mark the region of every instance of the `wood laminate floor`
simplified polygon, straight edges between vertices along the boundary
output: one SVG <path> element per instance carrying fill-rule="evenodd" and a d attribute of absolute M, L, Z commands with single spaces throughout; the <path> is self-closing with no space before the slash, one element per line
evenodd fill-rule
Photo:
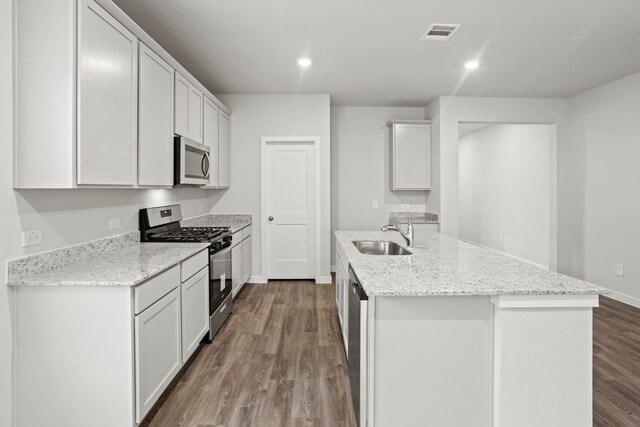
<path fill-rule="evenodd" d="M 355 426 L 354 416 L 351 404 L 346 359 L 342 345 L 332 285 L 316 285 L 312 282 L 298 281 L 275 281 L 265 285 L 247 285 L 234 302 L 233 314 L 210 345 L 202 345 L 199 353 L 165 396 L 166 400 L 145 421 L 144 425 L 152 427 L 183 426 L 211 427 L 216 426 Z"/>
<path fill-rule="evenodd" d="M 600 307 L 594 309 L 594 332 L 593 336 L 594 346 L 593 405 L 593 425 L 599 427 L 640 427 L 640 309 L 622 303 L 606 297 L 600 296 Z"/>

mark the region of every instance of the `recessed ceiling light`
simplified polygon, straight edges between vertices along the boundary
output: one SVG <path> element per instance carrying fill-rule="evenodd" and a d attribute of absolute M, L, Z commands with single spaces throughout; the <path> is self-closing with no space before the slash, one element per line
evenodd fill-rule
<path fill-rule="evenodd" d="M 312 62 L 311 59 L 304 57 L 297 59 L 297 61 L 298 65 L 302 67 L 306 67 L 310 66 Z"/>
<path fill-rule="evenodd" d="M 473 60 L 470 61 L 466 61 L 464 65 L 466 69 L 471 70 L 478 68 L 480 62 Z"/>

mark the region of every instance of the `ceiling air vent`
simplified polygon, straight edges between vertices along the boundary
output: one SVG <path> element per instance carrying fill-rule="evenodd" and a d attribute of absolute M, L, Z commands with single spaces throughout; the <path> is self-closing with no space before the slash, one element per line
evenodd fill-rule
<path fill-rule="evenodd" d="M 421 40 L 446 41 L 450 39 L 461 26 L 457 24 L 431 24 L 427 30 L 420 39 Z"/>

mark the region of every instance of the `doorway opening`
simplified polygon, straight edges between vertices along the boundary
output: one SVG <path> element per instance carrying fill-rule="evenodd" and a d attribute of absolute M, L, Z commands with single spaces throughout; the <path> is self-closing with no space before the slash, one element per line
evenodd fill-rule
<path fill-rule="evenodd" d="M 551 124 L 520 124 L 461 122 L 459 126 L 458 161 L 458 178 L 459 236 L 463 240 L 499 251 L 514 257 L 549 268 L 553 252 L 552 211 L 555 207 L 555 150 L 556 126 Z"/>

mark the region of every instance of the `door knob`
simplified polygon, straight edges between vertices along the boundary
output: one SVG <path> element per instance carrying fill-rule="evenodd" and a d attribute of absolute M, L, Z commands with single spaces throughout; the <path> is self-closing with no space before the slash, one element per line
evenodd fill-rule
<path fill-rule="evenodd" d="M 268 220 L 269 218 L 269 221 L 273 221 L 274 217 L 273 219 L 273 216 L 269 216 Z"/>

